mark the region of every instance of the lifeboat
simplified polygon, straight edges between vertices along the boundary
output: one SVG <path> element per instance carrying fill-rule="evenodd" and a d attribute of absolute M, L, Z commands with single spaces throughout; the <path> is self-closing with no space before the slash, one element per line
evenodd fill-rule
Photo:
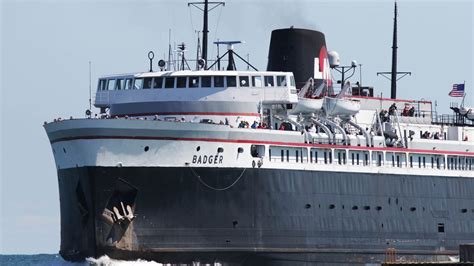
<path fill-rule="evenodd" d="M 355 99 L 343 98 L 324 97 L 323 108 L 328 116 L 339 116 L 346 117 L 354 115 L 358 113 L 361 107 L 360 101 Z"/>
<path fill-rule="evenodd" d="M 329 96 L 324 97 L 323 108 L 327 116 L 334 116 L 349 117 L 358 113 L 361 107 L 361 104 L 359 100 L 347 98 L 345 95 L 348 90 L 351 86 L 348 81 L 344 86 L 340 93 L 335 97 L 327 97 Z"/>
<path fill-rule="evenodd" d="M 298 114 L 315 113 L 319 112 L 322 110 L 324 99 L 322 98 L 314 98 L 316 99 L 308 98 L 298 98 L 298 102 L 295 107 L 295 108 L 290 111 L 291 114 Z"/>

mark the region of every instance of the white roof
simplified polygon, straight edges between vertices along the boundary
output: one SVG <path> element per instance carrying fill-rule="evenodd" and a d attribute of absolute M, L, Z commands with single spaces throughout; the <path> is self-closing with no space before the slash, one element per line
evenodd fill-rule
<path fill-rule="evenodd" d="M 148 72 L 144 72 L 123 74 L 109 75 L 103 76 L 100 78 L 122 78 L 145 77 L 168 76 L 233 76 L 244 75 L 249 76 L 254 75 L 252 76 L 267 75 L 293 75 L 292 72 L 265 71 L 225 71 L 203 70 L 196 71 L 192 70 L 186 70 L 182 71 L 166 71 Z"/>

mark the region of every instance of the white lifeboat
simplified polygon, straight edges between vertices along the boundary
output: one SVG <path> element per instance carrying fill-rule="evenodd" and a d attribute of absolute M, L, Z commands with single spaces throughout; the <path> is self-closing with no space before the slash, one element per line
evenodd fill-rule
<path fill-rule="evenodd" d="M 335 97 L 330 97 L 326 96 L 324 99 L 323 108 L 327 116 L 334 116 L 349 117 L 356 114 L 360 111 L 361 105 L 360 100 L 352 99 L 345 97 L 346 92 L 351 86 L 348 81 L 344 86 L 340 93 Z"/>
<path fill-rule="evenodd" d="M 324 102 L 323 98 L 318 98 L 314 96 L 320 95 L 325 87 L 324 83 L 319 84 L 319 85 L 316 89 L 315 86 L 314 81 L 311 77 L 301 89 L 298 94 L 298 102 L 292 110 L 288 110 L 290 114 L 300 114 L 317 113 L 321 111 Z"/>
<path fill-rule="evenodd" d="M 295 108 L 290 111 L 291 114 L 295 114 L 316 113 L 321 111 L 323 106 L 324 99 L 322 98 L 318 99 L 306 98 L 298 98 L 298 102 L 295 107 Z"/>
<path fill-rule="evenodd" d="M 346 98 L 342 98 L 324 97 L 324 99 L 323 108 L 328 116 L 351 116 L 356 114 L 360 111 L 361 105 L 359 100 Z"/>

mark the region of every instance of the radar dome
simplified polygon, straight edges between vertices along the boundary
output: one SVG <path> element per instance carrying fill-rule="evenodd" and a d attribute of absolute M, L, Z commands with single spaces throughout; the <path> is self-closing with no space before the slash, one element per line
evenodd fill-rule
<path fill-rule="evenodd" d="M 339 54 L 335 51 L 329 51 L 328 54 L 328 58 L 331 69 L 332 68 L 336 67 L 340 65 L 340 59 Z"/>

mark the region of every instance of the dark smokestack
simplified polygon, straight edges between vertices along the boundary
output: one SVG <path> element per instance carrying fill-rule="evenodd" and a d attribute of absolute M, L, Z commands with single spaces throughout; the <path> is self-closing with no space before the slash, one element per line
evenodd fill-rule
<path fill-rule="evenodd" d="M 397 48 L 398 50 L 397 43 L 397 4 L 395 1 L 394 12 L 394 21 L 393 34 L 392 55 L 392 59 L 391 80 L 391 97 L 392 99 L 396 99 L 397 90 L 396 85 L 397 87 Z"/>
<path fill-rule="evenodd" d="M 290 28 L 273 30 L 269 50 L 267 71 L 284 71 L 293 72 L 295 79 L 297 88 L 300 89 L 307 82 L 309 78 L 314 78 L 316 87 L 324 81 L 329 86 L 331 82 L 330 75 L 330 71 L 327 59 L 327 52 L 326 48 L 325 37 L 323 33 L 318 31 L 303 29 L 297 29 L 292 27 Z"/>

